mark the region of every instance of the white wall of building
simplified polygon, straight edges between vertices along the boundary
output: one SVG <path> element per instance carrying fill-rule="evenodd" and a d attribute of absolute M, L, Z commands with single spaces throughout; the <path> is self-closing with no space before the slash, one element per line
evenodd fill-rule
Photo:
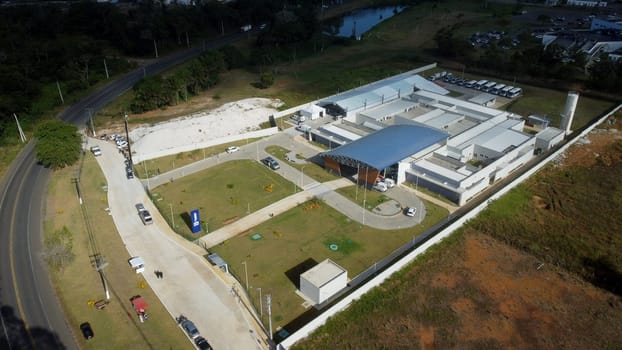
<path fill-rule="evenodd" d="M 304 278 L 304 274 L 300 276 L 300 291 L 312 301 L 316 304 L 320 304 L 336 294 L 341 290 L 347 286 L 347 271 L 342 271 L 344 272 L 335 277 L 325 284 L 321 286 L 316 286 L 311 282 Z"/>

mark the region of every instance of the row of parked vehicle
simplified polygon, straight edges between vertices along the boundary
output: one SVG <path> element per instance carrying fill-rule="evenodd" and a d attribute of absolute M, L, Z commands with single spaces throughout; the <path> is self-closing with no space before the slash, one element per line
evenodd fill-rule
<path fill-rule="evenodd" d="M 444 72 L 440 72 L 429 77 L 430 81 L 441 80 L 444 82 L 477 90 L 509 98 L 515 98 L 522 95 L 522 88 L 504 84 L 493 81 L 484 80 L 470 80 L 455 76 L 451 73 Z"/>
<path fill-rule="evenodd" d="M 179 315 L 176 319 L 178 323 L 186 333 L 194 342 L 197 347 L 201 350 L 212 350 L 212 348 L 206 339 L 200 335 L 200 333 L 193 322 L 191 321 L 183 315 Z"/>

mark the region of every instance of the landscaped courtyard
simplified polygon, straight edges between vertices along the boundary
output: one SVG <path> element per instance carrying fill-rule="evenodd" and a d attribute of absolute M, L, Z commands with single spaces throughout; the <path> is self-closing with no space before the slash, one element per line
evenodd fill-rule
<path fill-rule="evenodd" d="M 258 310 L 260 306 L 259 297 L 260 289 L 263 296 L 262 304 L 265 308 L 265 294 L 272 294 L 272 321 L 275 328 L 284 326 L 305 312 L 304 299 L 296 293 L 300 269 L 329 258 L 347 270 L 351 279 L 448 215 L 447 210 L 425 201 L 427 215 L 421 224 L 409 229 L 393 230 L 382 230 L 374 229 L 353 221 L 318 198 L 313 198 L 245 232 L 214 247 L 209 251 L 217 253 L 228 263 L 230 271 L 235 275 L 243 287 L 249 286 L 248 295 Z M 152 196 L 164 217 L 169 219 L 172 207 L 177 232 L 190 239 L 199 238 L 190 234 L 188 212 L 199 207 L 202 219 L 212 231 L 292 194 L 299 189 L 275 172 L 254 160 L 236 160 L 223 163 L 193 175 L 182 178 L 153 189 Z M 367 191 L 369 203 L 377 202 L 373 198 L 386 197 L 378 192 Z M 264 309 L 262 320 L 267 325 L 267 314 Z M 345 192 L 355 192 L 354 186 Z"/>

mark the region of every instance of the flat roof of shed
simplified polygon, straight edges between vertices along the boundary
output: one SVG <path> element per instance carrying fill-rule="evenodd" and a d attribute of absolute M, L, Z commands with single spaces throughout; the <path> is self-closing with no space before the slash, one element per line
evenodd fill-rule
<path fill-rule="evenodd" d="M 326 259 L 318 264 L 312 268 L 301 274 L 300 277 L 305 279 L 315 286 L 319 288 L 325 285 L 347 271 L 337 264 L 330 259 Z"/>

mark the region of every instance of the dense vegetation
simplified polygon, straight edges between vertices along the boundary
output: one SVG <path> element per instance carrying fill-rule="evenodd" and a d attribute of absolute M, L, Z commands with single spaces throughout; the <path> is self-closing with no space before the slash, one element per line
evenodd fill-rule
<path fill-rule="evenodd" d="M 457 24 L 440 29 L 434 38 L 438 47 L 438 53 L 443 57 L 458 61 L 467 66 L 488 70 L 511 77 L 521 76 L 536 79 L 552 79 L 562 82 L 572 83 L 576 82 L 583 83 L 592 88 L 605 92 L 618 93 L 622 86 L 622 60 L 612 61 L 607 54 L 602 54 L 600 61 L 590 63 L 586 73 L 587 55 L 580 51 L 568 58 L 562 48 L 554 44 L 550 45 L 543 50 L 542 45 L 527 31 L 521 33 L 518 37 L 521 43 L 520 47 L 513 51 L 502 50 L 501 45 L 511 45 L 507 37 L 496 43 L 492 43 L 485 48 L 474 48 L 463 36 L 459 35 L 463 24 Z"/>
<path fill-rule="evenodd" d="M 35 133 L 37 140 L 35 147 L 37 158 L 44 166 L 54 169 L 58 169 L 75 163 L 79 159 L 81 150 L 81 138 L 76 126 L 57 120 L 52 120 L 41 123 Z"/>
<path fill-rule="evenodd" d="M 310 1 L 294 6 L 292 1 L 265 0 L 261 1 L 242 0 L 225 4 L 219 1 L 201 1 L 195 6 L 180 6 L 148 0 L 135 3 L 116 4 L 89 2 L 4 6 L 0 8 L 0 145 L 18 138 L 12 114 L 17 113 L 24 128 L 29 132 L 37 121 L 63 102 L 70 102 L 94 85 L 112 75 L 127 71 L 131 66 L 126 57 L 154 57 L 156 49 L 160 55 L 175 49 L 185 48 L 201 39 L 237 31 L 244 24 L 269 24 L 271 29 L 260 36 L 258 47 L 282 46 L 294 41 L 307 40 L 317 28 L 317 18 L 313 15 L 321 0 Z M 240 56 L 231 56 L 228 64 L 239 65 Z M 189 90 L 203 83 L 185 82 Z M 180 83 L 166 89 L 181 90 Z M 262 48 L 256 56 L 270 51 Z M 166 83 L 179 83 L 178 79 Z M 168 98 L 175 98 L 170 92 Z"/>

